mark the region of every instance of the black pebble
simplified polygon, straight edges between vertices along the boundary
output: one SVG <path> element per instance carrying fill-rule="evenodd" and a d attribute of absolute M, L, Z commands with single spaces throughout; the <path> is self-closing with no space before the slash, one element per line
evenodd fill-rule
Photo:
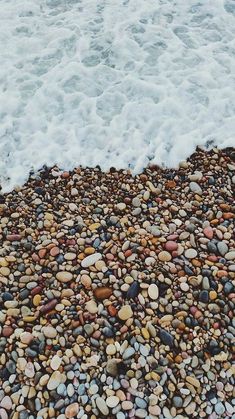
<path fill-rule="evenodd" d="M 126 294 L 127 299 L 132 299 L 136 298 L 139 293 L 140 287 L 139 283 L 136 281 L 134 281 L 131 285 L 127 292 L 127 296 Z"/>

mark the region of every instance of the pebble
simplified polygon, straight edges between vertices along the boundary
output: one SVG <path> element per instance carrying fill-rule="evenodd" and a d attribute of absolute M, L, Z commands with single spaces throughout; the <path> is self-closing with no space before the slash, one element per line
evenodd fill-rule
<path fill-rule="evenodd" d="M 188 259 L 193 259 L 197 257 L 197 251 L 195 249 L 191 248 L 189 250 L 188 248 L 185 252 L 185 257 Z"/>
<path fill-rule="evenodd" d="M 59 279 L 57 280 L 63 283 L 66 283 L 72 280 L 73 278 L 73 276 L 71 272 L 61 271 L 56 274 L 56 279 Z"/>
<path fill-rule="evenodd" d="M 12 401 L 10 397 L 8 396 L 4 396 L 1 401 L 0 404 L 1 408 L 4 408 L 6 410 L 11 410 L 12 408 Z"/>
<path fill-rule="evenodd" d="M 116 396 L 111 396 L 107 397 L 106 401 L 106 405 L 110 408 L 113 408 L 117 406 L 119 402 L 119 398 Z"/>
<path fill-rule="evenodd" d="M 139 293 L 140 289 L 140 286 L 138 282 L 136 281 L 134 281 L 129 288 L 127 292 L 127 296 L 126 294 L 127 299 L 133 299 L 137 297 Z"/>
<path fill-rule="evenodd" d="M 202 190 L 199 184 L 195 182 L 190 182 L 189 187 L 190 185 L 190 190 L 195 193 L 200 195 L 202 194 Z"/>
<path fill-rule="evenodd" d="M 60 385 L 61 381 L 61 373 L 58 371 L 54 371 L 50 377 L 48 382 L 47 385 L 48 390 L 54 390 Z"/>
<path fill-rule="evenodd" d="M 127 320 L 133 316 L 133 312 L 130 306 L 128 305 L 124 305 L 118 312 L 118 316 L 122 321 L 126 321 Z"/>
<path fill-rule="evenodd" d="M 42 331 L 45 337 L 50 338 L 55 338 L 57 336 L 57 332 L 55 328 L 51 326 L 46 326 L 42 328 Z"/>
<path fill-rule="evenodd" d="M 148 293 L 149 297 L 153 300 L 157 300 L 159 296 L 159 292 L 158 288 L 156 284 L 150 284 L 150 286 L 148 288 Z"/>
<path fill-rule="evenodd" d="M 171 254 L 169 252 L 165 251 L 161 251 L 158 255 L 158 259 L 161 261 L 165 262 L 169 262 L 171 259 Z"/>
<path fill-rule="evenodd" d="M 164 345 L 168 345 L 169 347 L 173 347 L 174 345 L 174 337 L 168 332 L 163 329 L 160 329 L 159 334 L 161 340 Z"/>
<path fill-rule="evenodd" d="M 85 268 L 92 266 L 98 261 L 102 258 L 102 257 L 101 253 L 95 253 L 86 257 L 82 260 L 81 265 L 84 269 Z"/>
<path fill-rule="evenodd" d="M 233 260 L 235 259 L 235 250 L 233 251 L 227 252 L 225 255 L 226 260 L 230 260 L 228 261 Z"/>
<path fill-rule="evenodd" d="M 78 415 L 79 409 L 79 405 L 76 401 L 75 403 L 73 403 L 66 407 L 65 412 L 66 419 L 67 418 L 72 418 L 76 417 L 77 413 Z"/>
<path fill-rule="evenodd" d="M 54 355 L 51 360 L 50 365 L 50 367 L 54 370 L 58 370 L 61 364 L 62 360 L 58 355 Z"/>
<path fill-rule="evenodd" d="M 97 397 L 96 400 L 96 405 L 100 412 L 105 416 L 107 416 L 109 413 L 109 408 L 108 408 L 106 403 L 104 399 L 100 397 Z"/>

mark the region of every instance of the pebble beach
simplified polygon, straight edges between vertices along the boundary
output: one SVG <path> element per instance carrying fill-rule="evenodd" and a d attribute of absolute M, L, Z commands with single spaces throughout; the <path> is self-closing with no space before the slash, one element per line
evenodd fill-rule
<path fill-rule="evenodd" d="M 190 418 L 231 419 L 235 418 L 234 367 L 235 331 L 234 317 L 235 297 L 235 255 L 234 220 L 235 152 L 234 148 L 206 151 L 200 148 L 187 160 L 181 162 L 178 169 L 166 169 L 150 166 L 134 177 L 130 171 L 111 168 L 107 173 L 98 168 L 78 168 L 68 172 L 55 167 L 45 167 L 37 173 L 32 173 L 24 185 L 0 196 L 0 419 L 67 418 L 95 419 L 108 418 L 186 419 Z"/>

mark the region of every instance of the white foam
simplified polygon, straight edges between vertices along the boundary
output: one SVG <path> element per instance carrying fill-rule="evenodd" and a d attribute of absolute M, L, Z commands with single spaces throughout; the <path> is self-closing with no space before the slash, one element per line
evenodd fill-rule
<path fill-rule="evenodd" d="M 58 164 L 61 168 L 70 169 L 77 165 L 92 166 L 99 165 L 105 170 L 112 166 L 119 168 L 130 168 L 137 173 L 151 160 L 160 165 L 175 166 L 192 153 L 197 145 L 235 146 L 235 0 L 209 0 L 205 1 L 183 0 L 1 0 L 0 25 L 0 181 L 5 192 L 25 181 L 31 168 L 37 170 L 45 164 L 49 165 Z"/>

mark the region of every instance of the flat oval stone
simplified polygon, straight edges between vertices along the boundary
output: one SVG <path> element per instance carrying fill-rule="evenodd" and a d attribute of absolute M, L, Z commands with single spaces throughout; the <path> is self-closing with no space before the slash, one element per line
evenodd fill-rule
<path fill-rule="evenodd" d="M 168 241 L 167 243 L 166 241 L 165 248 L 166 250 L 172 252 L 172 251 L 176 251 L 178 247 L 178 244 L 174 241 Z"/>
<path fill-rule="evenodd" d="M 48 390 L 53 390 L 57 388 L 61 382 L 61 373 L 58 371 L 54 371 L 50 377 L 49 382 L 48 380 L 47 386 Z"/>
<path fill-rule="evenodd" d="M 102 301 L 103 300 L 109 298 L 112 294 L 112 288 L 106 287 L 99 287 L 94 290 L 94 294 L 95 298 Z"/>
<path fill-rule="evenodd" d="M 107 416 L 109 414 L 109 410 L 107 405 L 106 404 L 105 400 L 101 397 L 98 397 L 94 400 L 96 401 L 96 405 L 100 412 L 105 416 Z"/>
<path fill-rule="evenodd" d="M 121 320 L 125 321 L 133 316 L 133 312 L 130 306 L 128 305 L 124 305 L 118 312 L 118 316 Z"/>
<path fill-rule="evenodd" d="M 79 409 L 79 405 L 76 401 L 75 403 L 73 403 L 66 407 L 65 412 L 66 419 L 67 418 L 72 418 L 76 417 L 77 413 L 78 415 Z"/>
<path fill-rule="evenodd" d="M 119 398 L 116 396 L 109 396 L 108 398 L 107 396 L 106 402 L 107 406 L 111 408 L 113 408 L 117 406 L 119 402 Z"/>
<path fill-rule="evenodd" d="M 50 326 L 46 326 L 42 328 L 42 331 L 45 337 L 49 338 L 53 338 L 52 339 L 56 337 L 57 333 L 56 329 L 54 327 Z"/>
<path fill-rule="evenodd" d="M 61 282 L 66 283 L 72 280 L 73 276 L 71 272 L 63 271 L 56 273 L 56 279 L 57 279 Z"/>
<path fill-rule="evenodd" d="M 169 346 L 170 348 L 174 346 L 174 337 L 168 332 L 163 329 L 160 329 L 160 338 L 161 340 L 164 344 Z"/>
<path fill-rule="evenodd" d="M 127 292 L 127 296 L 126 294 L 127 299 L 133 299 L 137 297 L 139 293 L 140 287 L 139 282 L 135 281 L 134 281 L 130 286 Z"/>
<path fill-rule="evenodd" d="M 213 229 L 211 227 L 208 227 L 204 228 L 203 232 L 206 237 L 211 240 L 213 237 Z"/>
<path fill-rule="evenodd" d="M 50 365 L 53 370 L 58 370 L 61 364 L 62 360 L 58 355 L 54 355 L 52 359 L 51 360 Z"/>
<path fill-rule="evenodd" d="M 93 265 L 102 258 L 102 257 L 101 253 L 96 253 L 92 254 L 84 258 L 81 263 L 81 266 L 85 268 Z"/>
<path fill-rule="evenodd" d="M 185 257 L 189 259 L 192 259 L 196 257 L 197 255 L 197 251 L 195 249 L 191 248 L 189 250 L 188 248 L 185 252 Z"/>
<path fill-rule="evenodd" d="M 172 258 L 170 253 L 166 251 L 161 251 L 158 255 L 159 260 L 165 262 L 167 262 L 171 260 L 171 258 Z"/>
<path fill-rule="evenodd" d="M 225 254 L 226 261 L 227 260 L 234 260 L 235 258 L 235 250 L 233 251 L 231 251 Z"/>
<path fill-rule="evenodd" d="M 159 293 L 159 292 L 158 288 L 156 284 L 150 284 L 150 285 L 148 289 L 148 294 L 151 299 L 154 300 L 158 299 Z"/>

